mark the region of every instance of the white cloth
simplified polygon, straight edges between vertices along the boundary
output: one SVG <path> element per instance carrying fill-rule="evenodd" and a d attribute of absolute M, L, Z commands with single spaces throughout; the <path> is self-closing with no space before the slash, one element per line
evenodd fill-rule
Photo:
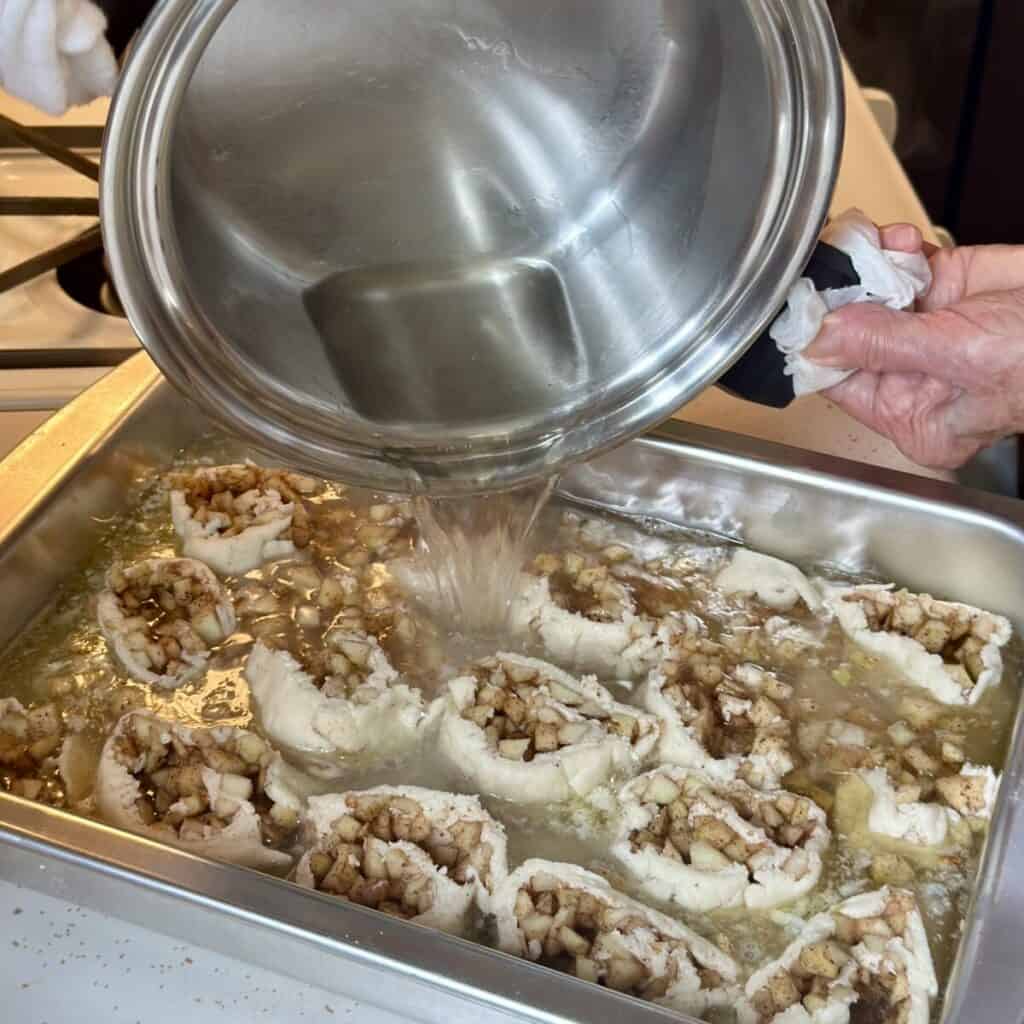
<path fill-rule="evenodd" d="M 852 303 L 871 302 L 899 310 L 910 308 L 918 298 L 928 291 L 932 283 L 931 268 L 923 253 L 905 253 L 883 249 L 879 232 L 873 223 L 859 210 L 851 210 L 831 222 L 822 235 L 823 241 L 848 255 L 861 282 L 859 286 L 818 292 L 810 278 L 801 278 L 791 290 L 787 308 L 771 328 L 770 335 L 786 358 L 786 374 L 793 377 L 794 393 L 799 396 L 827 389 L 849 377 L 854 371 L 820 366 L 803 356 L 803 352 L 817 336 L 827 313 Z"/>
<path fill-rule="evenodd" d="M 90 102 L 113 91 L 118 71 L 114 53 L 104 34 L 107 26 L 106 16 L 89 0 L 0 0 L 0 84 L 10 93 L 53 116 L 64 114 L 70 107 Z"/>

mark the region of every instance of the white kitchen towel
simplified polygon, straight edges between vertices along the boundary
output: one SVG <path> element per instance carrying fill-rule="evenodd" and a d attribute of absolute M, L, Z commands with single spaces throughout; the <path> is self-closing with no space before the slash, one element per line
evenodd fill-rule
<path fill-rule="evenodd" d="M 771 327 L 770 335 L 786 358 L 785 373 L 793 377 L 794 393 L 799 396 L 827 389 L 841 382 L 855 371 L 820 366 L 805 357 L 803 352 L 817 336 L 827 313 L 858 301 L 881 304 L 897 310 L 907 309 L 931 288 L 932 270 L 923 253 L 905 253 L 883 249 L 880 234 L 873 222 L 858 210 L 851 210 L 831 222 L 822 234 L 823 241 L 848 255 L 861 282 L 858 286 L 818 291 L 810 278 L 801 278 L 790 292 L 787 308 Z"/>
<path fill-rule="evenodd" d="M 10 93 L 51 115 L 60 116 L 73 106 L 90 102 L 113 91 L 118 71 L 114 53 L 105 36 L 107 21 L 102 11 L 89 0 L 0 0 L 0 84 Z"/>

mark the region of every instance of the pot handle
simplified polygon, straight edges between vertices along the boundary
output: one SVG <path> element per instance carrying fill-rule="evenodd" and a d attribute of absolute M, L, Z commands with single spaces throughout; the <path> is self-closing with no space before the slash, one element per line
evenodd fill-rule
<path fill-rule="evenodd" d="M 779 409 L 788 407 L 795 398 L 792 384 L 793 378 L 785 374 L 785 357 L 770 336 L 770 327 L 753 344 L 735 365 L 719 379 L 718 386 L 730 394 L 743 399 Z M 802 276 L 810 278 L 818 291 L 858 286 L 861 282 L 848 255 L 824 242 L 819 242 Z"/>
<path fill-rule="evenodd" d="M 93 0 L 105 14 L 108 22 L 106 36 L 117 58 L 120 59 L 134 35 L 141 27 L 159 0 Z"/>

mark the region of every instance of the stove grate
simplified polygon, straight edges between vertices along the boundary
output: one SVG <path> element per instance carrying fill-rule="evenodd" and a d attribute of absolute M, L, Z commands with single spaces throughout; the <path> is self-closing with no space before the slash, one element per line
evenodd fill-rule
<path fill-rule="evenodd" d="M 99 221 L 74 238 L 27 259 L 0 273 L 0 293 L 8 291 L 85 255 L 103 248 Z M 99 176 L 99 167 L 96 162 L 59 143 L 44 133 L 0 114 L 0 130 L 21 143 L 58 162 L 95 182 Z M 99 216 L 99 199 L 53 197 L 0 197 L 0 216 Z"/>

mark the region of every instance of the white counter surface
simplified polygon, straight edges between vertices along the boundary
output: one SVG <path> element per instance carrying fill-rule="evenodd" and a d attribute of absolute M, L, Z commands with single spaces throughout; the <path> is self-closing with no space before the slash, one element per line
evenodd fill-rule
<path fill-rule="evenodd" d="M 69 1024 L 73 1022 L 113 1024 L 252 1024 L 259 1021 L 332 1022 L 339 1024 L 402 1024 L 393 1014 L 291 980 L 201 948 L 188 945 L 81 907 L 0 881 L 0 984 L 5 1004 L 0 1019 L 25 1024 Z"/>
<path fill-rule="evenodd" d="M 63 1024 L 74 1021 L 114 1024 L 226 1024 L 259 1021 L 352 1021 L 361 1024 L 399 1024 L 394 1016 L 152 932 L 0 881 L 0 984 L 6 1004 L 0 1018 L 30 1024 Z M 918 473 L 925 472 L 907 463 L 891 445 L 862 428 L 821 398 L 808 398 L 781 412 L 751 405 L 713 391 L 687 406 L 678 418 L 839 456 Z M 846 150 L 835 202 L 836 211 L 856 204 L 881 223 L 904 220 L 926 225 L 927 218 L 855 84 L 851 82 Z M 0 412 L 0 453 L 45 417 L 45 412 Z M 0 110 L 33 123 L 52 123 L 0 98 Z M 98 122 L 105 116 L 105 103 L 88 107 L 89 119 Z M 475 1020 L 487 1024 L 490 1016 L 481 1010 Z M 81 111 L 66 120 L 83 124 Z"/>

